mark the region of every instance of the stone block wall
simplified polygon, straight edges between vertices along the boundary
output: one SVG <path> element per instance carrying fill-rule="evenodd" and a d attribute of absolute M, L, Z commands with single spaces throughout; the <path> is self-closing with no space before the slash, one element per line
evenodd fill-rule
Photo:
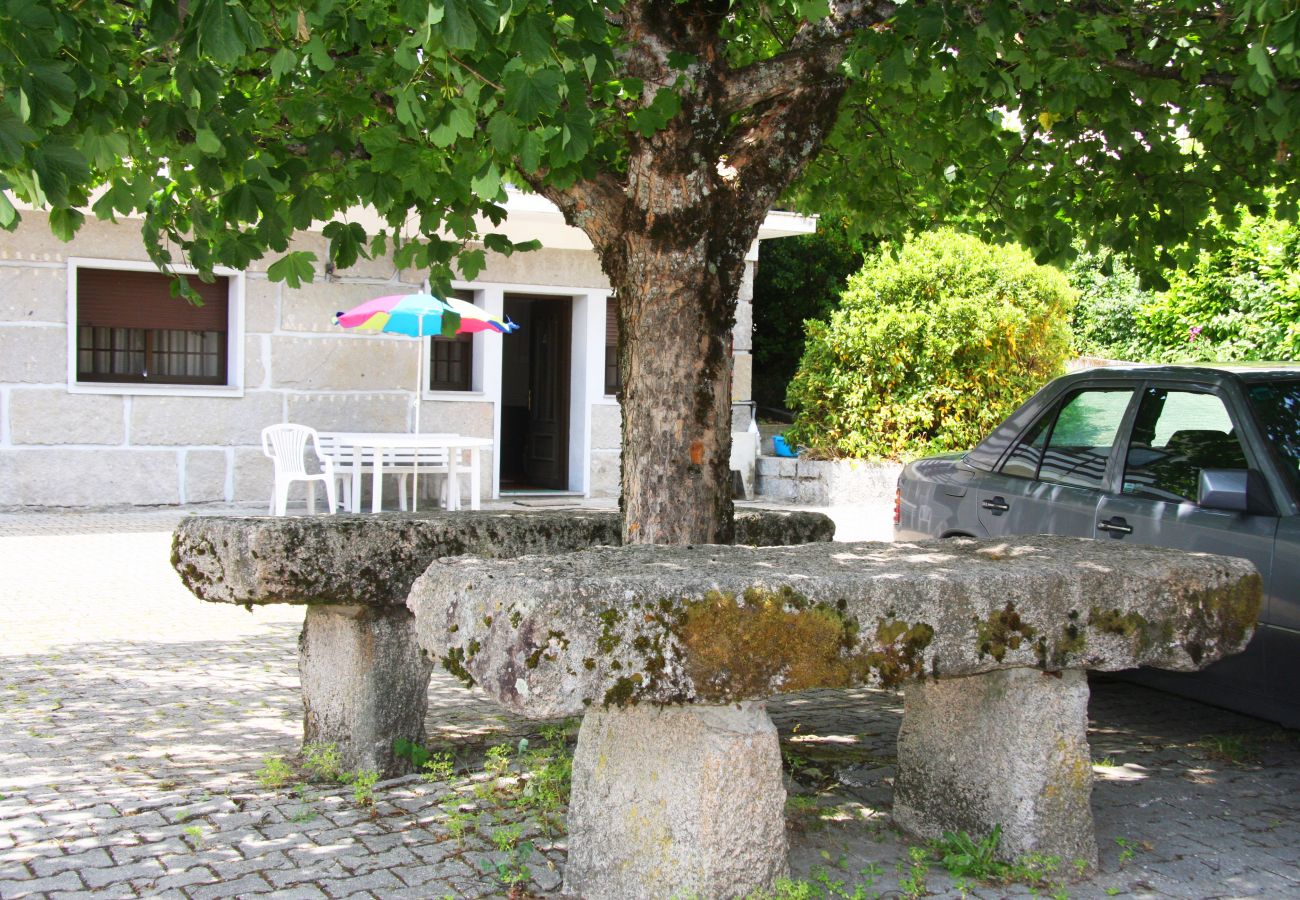
<path fill-rule="evenodd" d="M 273 469 L 260 450 L 260 431 L 268 424 L 291 420 L 323 430 L 406 431 L 413 425 L 419 343 L 403 336 L 348 334 L 331 324 L 335 313 L 377 296 L 418 291 L 422 275 L 396 269 L 390 259 L 361 260 L 346 272 L 318 273 L 315 281 L 296 290 L 267 280 L 268 258 L 254 263 L 243 273 L 244 317 L 242 396 L 68 392 L 68 260 L 73 257 L 146 262 L 138 223 L 89 221 L 66 245 L 51 235 L 46 214 L 27 211 L 17 232 L 0 234 L 0 507 L 146 505 L 269 500 Z M 555 249 L 504 258 L 490 253 L 488 267 L 474 284 L 524 292 L 527 285 L 608 290 L 608 284 L 593 252 Z M 618 496 L 621 429 L 617 400 L 597 395 L 590 402 L 588 494 Z M 470 396 L 420 401 L 420 429 L 493 437 L 498 399 L 487 390 Z M 742 292 L 736 337 L 738 389 L 748 395 L 749 290 Z M 312 250 L 324 261 L 326 241 L 318 234 L 301 234 L 292 249 Z M 491 497 L 494 459 L 483 453 L 483 494 Z"/>
<path fill-rule="evenodd" d="M 898 477 L 903 467 L 897 463 L 844 460 L 829 461 L 763 456 L 757 460 L 757 492 L 764 499 L 786 503 L 816 506 L 892 503 Z"/>

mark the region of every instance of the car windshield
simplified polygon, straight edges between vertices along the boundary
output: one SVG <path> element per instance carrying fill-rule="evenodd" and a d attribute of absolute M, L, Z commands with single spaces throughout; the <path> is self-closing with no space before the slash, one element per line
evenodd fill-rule
<path fill-rule="evenodd" d="M 1300 381 L 1289 381 L 1257 384 L 1249 387 L 1248 394 L 1252 406 L 1260 423 L 1263 427 L 1270 443 L 1278 453 L 1291 480 L 1293 488 L 1300 491 Z"/>

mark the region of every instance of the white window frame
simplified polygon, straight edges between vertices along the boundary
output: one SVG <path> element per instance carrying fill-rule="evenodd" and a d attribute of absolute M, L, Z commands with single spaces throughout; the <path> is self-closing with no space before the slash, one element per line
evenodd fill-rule
<path fill-rule="evenodd" d="M 71 257 L 67 261 L 67 381 L 69 393 L 89 394 L 213 397 L 243 397 L 244 390 L 245 275 L 243 271 L 222 267 L 214 267 L 214 274 L 228 278 L 227 364 L 228 383 L 224 385 L 152 384 L 106 382 L 83 382 L 77 380 L 77 273 L 79 269 L 91 269 L 161 273 L 157 266 L 148 261 Z M 173 266 L 177 274 L 198 275 L 197 269 L 184 266 Z"/>

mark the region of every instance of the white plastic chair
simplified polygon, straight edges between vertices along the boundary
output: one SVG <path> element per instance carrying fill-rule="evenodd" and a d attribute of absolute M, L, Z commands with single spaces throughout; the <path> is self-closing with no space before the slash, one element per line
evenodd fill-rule
<path fill-rule="evenodd" d="M 307 491 L 308 513 L 315 515 L 315 481 L 324 482 L 330 512 L 334 513 L 337 507 L 334 469 L 332 460 L 322 452 L 316 430 L 309 427 L 293 424 L 276 424 L 264 428 L 262 432 L 263 451 L 274 463 L 275 481 L 270 511 L 272 515 L 285 516 L 289 489 L 294 481 L 307 482 Z M 316 458 L 320 461 L 321 472 L 309 473 L 306 467 L 306 451 L 309 440 Z"/>

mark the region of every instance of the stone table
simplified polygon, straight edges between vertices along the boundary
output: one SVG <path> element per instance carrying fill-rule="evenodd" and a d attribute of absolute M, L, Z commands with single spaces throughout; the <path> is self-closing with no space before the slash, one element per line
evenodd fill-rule
<path fill-rule="evenodd" d="M 176 528 L 171 562 L 188 588 L 203 601 L 244 605 L 299 604 L 308 607 L 301 637 L 299 662 L 304 704 L 304 743 L 332 743 L 338 747 L 346 770 L 374 770 L 387 778 L 409 771 L 410 761 L 393 753 L 395 739 L 422 743 L 431 663 L 416 642 L 406 600 L 413 582 L 436 558 L 465 554 L 487 559 L 542 553 L 553 554 L 620 542 L 621 520 L 617 511 L 498 511 L 314 517 L 190 517 Z M 754 511 L 736 513 L 737 540 L 760 545 L 828 541 L 834 536 L 834 523 L 821 513 Z"/>
<path fill-rule="evenodd" d="M 728 898 L 767 888 L 785 870 L 784 795 L 777 737 L 762 700 L 777 694 L 818 687 L 902 686 L 905 696 L 894 804 L 896 822 L 926 838 L 957 830 L 980 838 L 1002 827 L 1001 853 L 1009 859 L 1033 851 L 1095 866 L 1097 853 L 1090 809 L 1091 761 L 1086 739 L 1087 669 L 1114 670 L 1144 665 L 1193 671 L 1244 647 L 1254 629 L 1262 583 L 1250 563 L 1229 558 L 1060 537 L 1030 537 L 1003 541 L 950 540 L 908 544 L 812 544 L 796 547 L 622 547 L 497 561 L 464 557 L 437 561 L 415 582 L 409 598 L 420 644 L 449 670 L 515 712 L 538 718 L 584 713 L 574 764 L 566 890 L 588 898 L 668 897 L 679 893 Z"/>

